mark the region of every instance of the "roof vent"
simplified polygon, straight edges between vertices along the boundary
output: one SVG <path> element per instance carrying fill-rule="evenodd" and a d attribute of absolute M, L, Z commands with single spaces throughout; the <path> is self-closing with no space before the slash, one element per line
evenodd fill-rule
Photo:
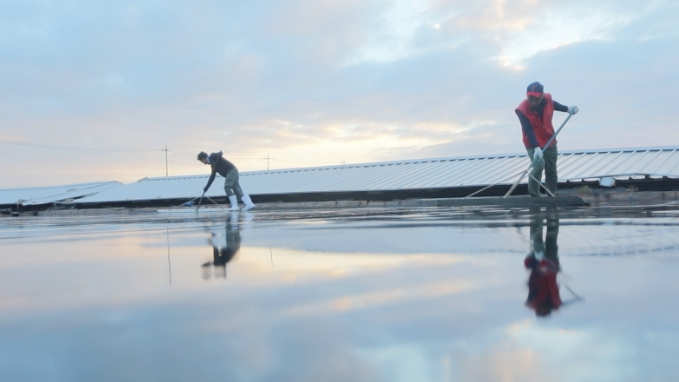
<path fill-rule="evenodd" d="M 602 187 L 614 187 L 616 183 L 616 181 L 614 178 L 610 177 L 604 177 L 599 179 L 599 184 Z"/>

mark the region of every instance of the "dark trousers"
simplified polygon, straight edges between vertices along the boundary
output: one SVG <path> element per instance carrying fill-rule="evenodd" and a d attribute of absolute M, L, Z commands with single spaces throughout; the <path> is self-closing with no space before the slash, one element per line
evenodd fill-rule
<path fill-rule="evenodd" d="M 243 192 L 239 183 L 239 174 L 238 170 L 234 168 L 228 171 L 225 177 L 224 188 L 226 193 L 229 197 L 235 194 L 238 199 L 242 198 Z"/>
<path fill-rule="evenodd" d="M 543 156 L 544 160 L 535 162 L 531 171 L 532 178 L 529 179 L 528 184 L 528 190 L 530 195 L 534 197 L 540 196 L 540 186 L 538 182 L 542 180 L 543 170 L 545 174 L 545 185 L 547 189 L 555 195 L 556 195 L 558 177 L 557 174 L 557 160 L 558 152 L 556 144 L 543 151 Z M 535 150 L 532 148 L 527 148 L 528 155 L 531 161 L 533 160 Z"/>
<path fill-rule="evenodd" d="M 544 254 L 546 258 L 552 261 L 556 264 L 559 264 L 558 251 L 558 244 L 557 244 L 559 229 L 559 221 L 558 208 L 551 206 L 546 209 L 544 216 L 541 212 L 540 207 L 531 207 L 530 210 L 531 215 L 530 220 L 530 230 L 531 252 L 534 253 L 539 252 Z M 546 234 L 543 241 L 543 218 L 546 218 Z"/>

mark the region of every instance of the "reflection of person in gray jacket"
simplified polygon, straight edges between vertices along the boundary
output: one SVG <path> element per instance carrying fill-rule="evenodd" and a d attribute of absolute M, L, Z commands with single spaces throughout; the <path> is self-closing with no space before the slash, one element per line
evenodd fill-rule
<path fill-rule="evenodd" d="M 244 211 L 246 211 L 256 207 L 249 196 L 243 192 L 239 183 L 239 173 L 234 164 L 224 158 L 221 152 L 208 154 L 204 152 L 199 152 L 197 159 L 203 163 L 211 165 L 211 174 L 207 184 L 204 188 L 204 193 L 208 190 L 214 180 L 217 173 L 225 178 L 224 189 L 228 197 L 231 204 L 231 210 L 239 210 L 238 203 L 238 197 L 245 203 Z"/>
<path fill-rule="evenodd" d="M 238 225 L 237 218 L 229 217 L 226 224 L 226 235 L 222 238 L 218 235 L 213 233 L 210 241 L 213 248 L 213 261 L 208 261 L 202 265 L 203 271 L 203 276 L 206 280 L 210 277 L 209 272 L 210 267 L 214 266 L 215 277 L 226 277 L 226 264 L 234 258 L 240 249 L 241 245 L 241 239 L 240 230 Z"/>

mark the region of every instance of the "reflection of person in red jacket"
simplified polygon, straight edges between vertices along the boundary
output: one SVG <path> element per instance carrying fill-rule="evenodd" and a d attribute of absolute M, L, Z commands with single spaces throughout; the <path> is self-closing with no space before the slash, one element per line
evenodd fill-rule
<path fill-rule="evenodd" d="M 543 227 L 543 215 L 538 207 L 531 209 L 530 231 L 531 245 L 531 251 L 524 261 L 525 267 L 531 271 L 528 283 L 529 291 L 526 305 L 535 311 L 537 316 L 544 317 L 550 315 L 553 310 L 557 310 L 563 305 L 559 292 L 559 287 L 556 279 L 560 269 L 557 240 L 559 228 L 558 210 L 554 207 L 548 207 L 546 214 L 547 226 L 546 236 L 544 242 L 542 237 Z"/>
<path fill-rule="evenodd" d="M 545 259 L 538 261 L 533 257 L 532 259 L 526 258 L 525 264 L 527 268 L 531 269 L 531 273 L 528 281 L 529 291 L 528 298 L 526 302 L 527 306 L 535 310 L 537 316 L 548 316 L 553 310 L 557 310 L 562 304 L 556 279 L 558 271 L 558 266 L 549 260 Z"/>

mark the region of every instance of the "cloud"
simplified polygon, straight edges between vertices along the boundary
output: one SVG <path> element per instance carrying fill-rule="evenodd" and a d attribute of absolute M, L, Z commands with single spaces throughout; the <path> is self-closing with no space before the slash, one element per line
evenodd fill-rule
<path fill-rule="evenodd" d="M 625 380 L 636 372 L 633 362 L 636 352 L 633 344 L 627 343 L 622 339 L 596 327 L 585 327 L 576 329 L 543 327 L 533 321 L 511 323 L 504 333 L 498 335 L 503 339 L 487 336 L 495 343 L 480 355 L 463 356 L 460 362 L 462 379 L 484 381 L 503 380 L 542 381 L 546 379 L 558 381 L 575 381 L 595 379 L 602 381 L 614 381 Z M 562 370 L 558 375 L 554 375 L 553 370 Z M 565 369 L 562 365 L 574 366 Z"/>
<path fill-rule="evenodd" d="M 36 1 L 6 2 L 0 5 L 0 149 L 2 187 L 107 180 L 128 182 L 165 173 L 165 143 L 173 151 L 168 157 L 171 175 L 202 173 L 204 168 L 195 164 L 194 152 L 223 150 L 244 170 L 265 169 L 267 152 L 274 168 L 440 156 L 522 152 L 519 127 L 513 112 L 529 82 L 540 79 L 559 102 L 581 107 L 560 140 L 561 147 L 580 148 L 671 144 L 677 140 L 672 124 L 678 116 L 670 103 L 675 82 L 678 6 L 670 1 L 535 2 L 531 1 L 367 1 L 219 2 L 203 0 L 189 6 L 181 2 L 78 2 L 59 4 Z M 16 143 L 69 147 L 75 150 L 33 148 L 28 152 Z M 639 126 L 645 126 L 658 134 L 639 134 Z M 116 153 L 108 149 L 151 150 Z"/>

